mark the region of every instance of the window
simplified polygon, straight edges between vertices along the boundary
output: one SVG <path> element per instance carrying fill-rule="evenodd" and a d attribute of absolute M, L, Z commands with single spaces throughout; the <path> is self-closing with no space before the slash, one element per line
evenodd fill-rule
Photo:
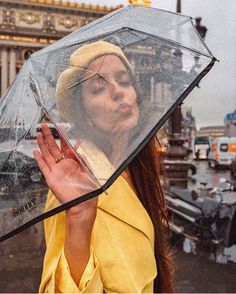
<path fill-rule="evenodd" d="M 205 136 L 200 136 L 202 137 L 195 137 L 195 139 L 194 143 L 197 144 L 209 144 L 209 137 Z"/>
<path fill-rule="evenodd" d="M 228 144 L 227 143 L 224 143 L 220 144 L 220 151 L 225 152 L 229 151 L 228 150 Z"/>

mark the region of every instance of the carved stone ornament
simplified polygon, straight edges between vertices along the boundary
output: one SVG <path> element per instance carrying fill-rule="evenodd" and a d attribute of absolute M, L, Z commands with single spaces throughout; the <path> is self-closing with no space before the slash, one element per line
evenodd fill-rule
<path fill-rule="evenodd" d="M 22 12 L 24 13 L 20 13 L 19 18 L 20 16 L 20 20 L 28 24 L 29 25 L 31 25 L 35 23 L 40 23 L 40 16 L 36 14 L 34 14 L 31 12 L 25 13 L 27 12 Z"/>
<path fill-rule="evenodd" d="M 15 28 L 15 11 L 10 9 L 3 9 L 3 21 L 1 25 L 1 28 L 11 28 L 11 29 Z"/>
<path fill-rule="evenodd" d="M 71 29 L 71 28 L 79 26 L 78 25 L 78 21 L 75 19 L 70 18 L 72 17 L 67 16 L 64 18 L 61 17 L 59 20 L 59 24 L 63 26 L 67 29 Z"/>
<path fill-rule="evenodd" d="M 80 23 L 80 25 L 81 27 L 93 21 L 94 20 L 96 19 L 92 17 L 86 18 L 87 17 L 82 17 Z"/>
<path fill-rule="evenodd" d="M 49 15 L 51 14 L 44 14 L 43 19 L 43 32 L 47 32 L 56 33 L 55 26 L 55 17 L 53 14 Z"/>

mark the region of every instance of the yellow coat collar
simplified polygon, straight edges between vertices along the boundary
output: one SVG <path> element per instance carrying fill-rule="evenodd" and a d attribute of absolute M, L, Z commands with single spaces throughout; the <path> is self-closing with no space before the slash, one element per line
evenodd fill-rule
<path fill-rule="evenodd" d="M 130 186 L 124 178 L 121 175 L 112 185 L 107 191 L 107 194 L 104 193 L 99 196 L 98 204 L 98 208 L 110 214 L 126 223 L 142 232 L 150 241 L 153 249 L 154 247 L 154 228 L 150 218 L 148 214 L 142 205 L 140 201 Z"/>
<path fill-rule="evenodd" d="M 99 196 L 98 208 L 112 215 L 126 223 L 141 231 L 150 241 L 154 248 L 154 228 L 149 216 L 131 187 L 123 177 L 124 176 L 119 176 L 117 179 L 107 191 L 107 194 L 104 193 Z M 84 158 L 93 174 L 94 174 L 101 186 L 106 182 L 109 177 L 114 173 L 115 169 L 103 152 L 97 148 L 97 146 L 91 142 L 83 140 L 77 149 L 77 152 Z"/>

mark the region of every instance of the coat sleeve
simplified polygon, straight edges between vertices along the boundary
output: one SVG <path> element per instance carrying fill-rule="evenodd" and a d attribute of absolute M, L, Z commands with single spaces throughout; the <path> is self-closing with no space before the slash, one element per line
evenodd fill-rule
<path fill-rule="evenodd" d="M 68 263 L 64 254 L 65 230 L 65 212 L 62 212 L 44 221 L 46 245 L 46 251 L 44 261 L 43 270 L 39 293 L 103 293 L 103 287 L 100 274 L 99 263 L 95 255 L 92 246 L 90 250 L 90 258 L 82 276 L 79 285 L 76 285 L 71 275 Z M 49 204 L 52 199 L 53 194 L 50 192 L 48 196 Z"/>

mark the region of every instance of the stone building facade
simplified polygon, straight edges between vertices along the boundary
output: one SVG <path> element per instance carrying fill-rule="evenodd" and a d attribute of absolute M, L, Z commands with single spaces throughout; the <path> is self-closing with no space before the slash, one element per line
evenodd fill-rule
<path fill-rule="evenodd" d="M 119 5 L 109 7 L 100 5 L 92 5 L 70 1 L 58 0 L 0 0 L 0 90 L 0 97 L 15 79 L 17 73 L 26 59 L 33 53 L 51 44 L 77 29 L 123 6 Z M 151 6 L 151 0 L 129 0 L 130 4 L 134 5 Z M 142 72 L 142 68 L 146 63 L 146 56 L 143 62 L 140 58 L 139 63 L 141 67 L 140 72 Z M 146 51 L 141 49 L 140 54 Z"/>
<path fill-rule="evenodd" d="M 0 93 L 2 95 L 13 81 L 16 75 L 23 63 L 32 53 L 53 43 L 64 36 L 94 20 L 103 16 L 123 6 L 121 5 L 110 7 L 95 5 L 87 5 L 87 4 L 56 0 L 0 0 L 0 64 L 1 68 L 0 75 Z"/>
<path fill-rule="evenodd" d="M 0 75 L 0 93 L 2 95 L 15 79 L 17 73 L 26 59 L 33 53 L 51 44 L 75 30 L 123 6 L 121 5 L 110 7 L 95 5 L 89 5 L 81 3 L 57 0 L 0 0 L 0 64 L 1 68 Z M 157 83 L 155 76 L 157 71 L 160 66 L 156 58 L 156 51 L 146 44 L 137 46 L 131 49 L 127 49 L 126 52 L 128 58 L 135 69 L 137 82 L 143 87 L 143 94 L 152 100 L 156 99 L 162 108 L 162 100 L 167 98 L 165 93 L 169 85 L 162 83 Z M 150 6 L 151 1 L 147 0 L 130 0 L 129 4 L 136 5 Z"/>
<path fill-rule="evenodd" d="M 206 136 L 214 138 L 217 137 L 221 137 L 225 135 L 225 127 L 223 126 L 209 126 L 205 127 L 201 127 L 199 131 L 195 134 L 198 136 Z"/>

